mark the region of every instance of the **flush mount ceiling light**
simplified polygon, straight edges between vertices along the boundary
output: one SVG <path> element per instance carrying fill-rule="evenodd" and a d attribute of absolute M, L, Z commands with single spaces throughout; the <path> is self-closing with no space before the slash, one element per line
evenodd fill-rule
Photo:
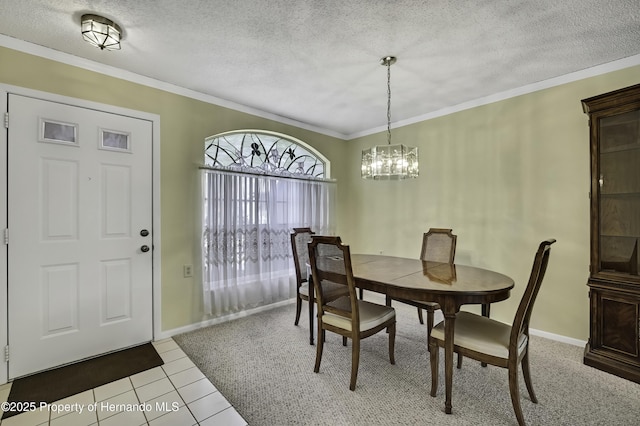
<path fill-rule="evenodd" d="M 112 21 L 101 16 L 90 14 L 84 14 L 81 19 L 81 32 L 84 39 L 86 41 L 102 50 L 120 50 L 121 28 Z"/>
<path fill-rule="evenodd" d="M 376 146 L 362 151 L 361 176 L 365 179 L 392 180 L 412 178 L 417 178 L 419 170 L 418 165 L 418 148 L 399 144 L 391 145 L 391 131 L 390 127 L 391 119 L 390 109 L 391 101 L 390 74 L 390 66 L 396 62 L 398 58 L 391 56 L 382 57 L 381 64 L 387 67 L 387 92 L 388 96 L 387 109 L 387 136 L 388 144 Z"/>

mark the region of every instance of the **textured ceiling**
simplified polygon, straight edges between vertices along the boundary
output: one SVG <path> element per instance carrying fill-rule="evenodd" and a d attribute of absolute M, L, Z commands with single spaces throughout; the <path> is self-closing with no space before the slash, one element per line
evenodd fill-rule
<path fill-rule="evenodd" d="M 391 67 L 392 122 L 404 121 L 487 96 L 640 54 L 640 8 L 637 0 L 500 0 L 492 1 L 434 0 L 428 1 L 394 0 L 77 0 L 0 0 L 0 34 L 125 70 L 228 101 L 276 115 L 347 138 L 386 126 L 386 68 L 379 64 L 384 55 L 398 56 L 398 62 Z M 80 16 L 88 12 L 111 18 L 123 28 L 124 37 L 121 51 L 101 51 L 84 42 L 80 35 Z"/>

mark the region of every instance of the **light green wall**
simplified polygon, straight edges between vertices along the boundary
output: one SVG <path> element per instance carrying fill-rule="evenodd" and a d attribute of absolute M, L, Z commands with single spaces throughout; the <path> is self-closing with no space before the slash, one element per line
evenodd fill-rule
<path fill-rule="evenodd" d="M 197 264 L 198 260 L 195 207 L 196 203 L 197 165 L 203 162 L 204 137 L 235 129 L 261 129 L 284 133 L 295 137 L 311 145 L 328 158 L 332 166 L 332 177 L 344 181 L 345 160 L 344 153 L 346 142 L 320 134 L 148 87 L 9 49 L 0 47 L 0 83 L 78 98 L 160 115 L 161 125 L 161 161 L 160 172 L 161 194 L 162 321 L 161 328 L 165 331 L 200 322 L 203 318 L 200 281 L 195 278 L 183 278 L 182 264 Z M 345 194 L 338 190 L 338 206 L 346 206 Z"/>
<path fill-rule="evenodd" d="M 431 227 L 451 227 L 458 236 L 456 261 L 496 270 L 512 276 L 517 283 L 511 299 L 492 306 L 492 317 L 510 322 L 529 274 L 537 243 L 551 236 L 559 241 L 553 246 L 549 269 L 532 318 L 533 328 L 585 341 L 588 336 L 588 294 L 586 285 L 589 261 L 589 158 L 587 116 L 581 111 L 581 99 L 640 82 L 640 66 L 571 83 L 392 130 L 393 141 L 420 146 L 420 176 L 417 180 L 393 182 L 364 181 L 360 177 L 359 163 L 362 148 L 386 143 L 386 134 L 381 133 L 346 142 L 331 137 L 30 55 L 0 47 L 0 83 L 29 88 L 157 114 L 161 117 L 162 330 L 169 330 L 202 321 L 200 283 L 194 278 L 182 278 L 182 264 L 197 263 L 197 240 L 195 232 L 196 164 L 201 161 L 204 137 L 225 131 L 246 128 L 258 128 L 285 133 L 305 141 L 327 156 L 332 164 L 332 176 L 338 180 L 338 232 L 354 251 L 414 257 L 419 253 L 422 232 Z"/>
<path fill-rule="evenodd" d="M 552 250 L 549 268 L 532 317 L 532 328 L 581 340 L 587 340 L 589 319 L 587 282 L 589 263 L 589 144 L 587 116 L 583 113 L 579 100 L 640 82 L 640 66 L 562 85 L 392 130 L 392 142 L 418 146 L 420 157 L 420 177 L 410 181 L 365 181 L 360 178 L 358 167 L 353 167 L 347 178 L 350 213 L 342 227 L 343 240 L 351 244 L 353 252 L 380 253 L 402 256 L 419 256 L 422 233 L 430 227 L 452 228 L 458 237 L 456 261 L 502 272 L 514 278 L 516 285 L 511 298 L 492 307 L 492 317 L 505 321 L 511 321 L 529 275 L 535 251 L 540 240 L 552 237 L 558 239 Z M 348 142 L 348 157 L 354 166 L 358 163 L 361 150 L 377 144 L 386 144 L 385 134 L 380 133 Z"/>

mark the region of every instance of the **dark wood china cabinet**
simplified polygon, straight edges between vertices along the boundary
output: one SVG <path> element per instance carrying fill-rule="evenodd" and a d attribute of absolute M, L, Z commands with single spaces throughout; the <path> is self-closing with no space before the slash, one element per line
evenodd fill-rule
<path fill-rule="evenodd" d="M 584 355 L 584 363 L 627 379 L 640 383 L 640 282 L 638 248 L 640 237 L 640 84 L 582 100 L 583 110 L 589 116 L 591 164 L 591 245 L 590 274 L 588 282 L 590 305 L 590 334 Z"/>

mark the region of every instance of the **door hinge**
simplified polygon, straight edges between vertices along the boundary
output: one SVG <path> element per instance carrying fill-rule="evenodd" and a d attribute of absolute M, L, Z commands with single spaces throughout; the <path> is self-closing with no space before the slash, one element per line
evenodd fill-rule
<path fill-rule="evenodd" d="M 9 357 L 10 359 L 9 352 L 9 346 L 7 346 L 9 345 L 5 346 L 5 362 L 9 362 Z"/>
<path fill-rule="evenodd" d="M 5 245 L 8 245 L 9 241 L 8 230 L 8 228 L 5 228 L 4 231 L 3 240 Z"/>
<path fill-rule="evenodd" d="M 5 112 L 4 117 L 4 124 L 5 128 L 9 129 L 9 113 L 7 112 Z"/>

